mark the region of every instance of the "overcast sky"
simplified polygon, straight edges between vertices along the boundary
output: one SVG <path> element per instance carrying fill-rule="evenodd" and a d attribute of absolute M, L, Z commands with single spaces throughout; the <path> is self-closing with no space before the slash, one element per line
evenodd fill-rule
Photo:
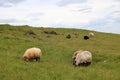
<path fill-rule="evenodd" d="M 92 30 L 105 32 L 116 33 L 120 34 L 120 0 L 0 0 L 0 24 L 4 24 L 21 25 L 29 25 L 39 27 L 53 27 L 66 28 L 70 28 L 87 29 Z"/>

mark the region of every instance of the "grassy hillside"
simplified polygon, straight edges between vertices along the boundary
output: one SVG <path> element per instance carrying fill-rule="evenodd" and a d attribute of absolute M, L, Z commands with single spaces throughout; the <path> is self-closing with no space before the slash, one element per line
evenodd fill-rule
<path fill-rule="evenodd" d="M 95 37 L 91 38 L 88 40 L 83 40 L 83 36 L 88 34 L 90 31 L 85 30 L 73 29 L 69 29 L 49 28 L 34 28 L 27 26 L 21 26 L 17 27 L 8 25 L 0 25 L 0 80 L 120 80 L 120 35 L 114 34 L 103 33 L 97 32 L 93 32 L 95 33 Z M 93 56 L 93 60 L 91 65 L 87 67 L 74 67 L 71 62 L 72 60 L 71 58 L 73 53 L 77 50 L 79 50 L 80 49 L 87 50 L 92 52 Z M 22 56 L 27 48 L 31 48 L 29 47 L 37 47 L 41 49 L 43 54 L 42 58 L 40 62 L 34 62 L 36 61 L 30 62 L 26 62 L 22 60 Z M 45 34 L 44 31 L 53 31 L 57 32 L 57 35 L 51 34 Z M 71 39 L 67 39 L 65 35 L 69 34 L 73 37 Z M 34 33 L 29 33 L 32 32 Z"/>

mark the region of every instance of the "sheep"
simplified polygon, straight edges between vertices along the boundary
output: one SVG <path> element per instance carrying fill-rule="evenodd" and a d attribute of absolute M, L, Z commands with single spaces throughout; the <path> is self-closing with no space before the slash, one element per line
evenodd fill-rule
<path fill-rule="evenodd" d="M 81 65 L 86 66 L 90 65 L 92 60 L 92 56 L 91 52 L 87 51 L 76 51 L 75 53 L 76 55 L 73 59 L 73 65 L 76 66 L 80 66 Z M 74 54 L 73 53 L 73 55 L 74 55 Z"/>
<path fill-rule="evenodd" d="M 35 58 L 36 62 L 38 59 L 39 61 L 42 55 L 42 53 L 40 49 L 38 48 L 33 47 L 35 48 L 30 48 L 26 50 L 23 56 L 23 59 L 26 61 L 33 61 Z"/>
<path fill-rule="evenodd" d="M 58 35 L 58 33 L 54 31 L 44 31 L 45 34 L 51 34 Z"/>
<path fill-rule="evenodd" d="M 69 34 L 65 37 L 68 39 L 72 38 L 71 37 L 71 35 Z"/>
<path fill-rule="evenodd" d="M 92 33 L 91 31 L 89 34 L 89 37 L 93 37 L 94 35 L 93 31 Z"/>
<path fill-rule="evenodd" d="M 84 40 L 86 40 L 90 38 L 88 36 L 84 36 Z"/>
<path fill-rule="evenodd" d="M 77 54 L 82 52 L 84 50 L 79 50 L 75 52 L 74 53 L 72 57 L 73 61 L 73 66 L 75 63 L 75 59 Z"/>
<path fill-rule="evenodd" d="M 36 35 L 32 30 L 28 30 L 30 31 L 25 32 L 25 35 Z"/>
<path fill-rule="evenodd" d="M 74 53 L 72 57 L 74 59 L 78 53 L 82 52 L 84 50 L 79 50 L 75 52 Z"/>

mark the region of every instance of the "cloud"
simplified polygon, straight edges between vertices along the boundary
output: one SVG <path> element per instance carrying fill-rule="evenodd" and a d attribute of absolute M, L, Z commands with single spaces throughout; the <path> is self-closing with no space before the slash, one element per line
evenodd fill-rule
<path fill-rule="evenodd" d="M 0 0 L 0 7 L 10 7 L 14 5 L 15 4 L 17 4 L 23 1 L 26 1 L 24 0 Z"/>
<path fill-rule="evenodd" d="M 76 10 L 74 10 L 74 11 L 82 13 L 88 13 L 92 12 L 92 8 L 87 6 L 88 7 L 83 7 L 79 8 Z"/>
<path fill-rule="evenodd" d="M 14 23 L 19 21 L 16 19 L 0 19 L 0 23 Z"/>
<path fill-rule="evenodd" d="M 55 27 L 74 28 L 95 30 L 100 31 L 104 31 L 109 32 L 107 31 L 116 32 L 120 32 L 118 31 L 120 26 L 120 0 L 104 0 L 104 2 L 100 0 L 35 0 L 37 1 L 32 0 L 0 0 L 0 7 L 3 6 L 0 9 L 0 23 L 5 23 L 16 24 L 21 25 L 21 24 L 34 26 L 38 27 L 40 26 Z M 4 8 L 5 6 L 11 8 Z M 22 3 L 19 2 L 25 1 Z M 20 4 L 18 5 L 15 4 L 17 4 L 20 3 Z M 12 8 L 9 6 L 13 6 Z M 17 5 L 16 6 L 14 6 L 13 5 Z M 57 6 L 56 4 L 57 2 Z"/>
<path fill-rule="evenodd" d="M 32 20 L 41 20 L 41 18 L 46 14 L 44 13 L 40 12 L 42 13 L 37 12 L 35 13 L 31 13 L 26 16 L 27 19 Z"/>
<path fill-rule="evenodd" d="M 120 0 L 114 0 L 112 1 L 116 1 L 120 2 Z"/>
<path fill-rule="evenodd" d="M 62 0 L 56 4 L 59 6 L 66 6 L 70 4 L 74 4 L 83 3 L 87 2 L 87 0 Z"/>
<path fill-rule="evenodd" d="M 80 28 L 84 29 L 93 30 L 102 32 L 106 32 L 111 33 L 112 32 L 113 33 L 117 33 L 118 34 L 119 33 L 120 35 L 120 30 L 119 32 L 120 27 L 120 23 L 118 22 L 120 22 L 120 18 L 116 17 L 111 17 L 111 15 L 108 15 L 103 18 L 94 20 L 90 20 L 92 21 L 86 24 L 82 24 L 79 26 L 83 26 Z"/>
<path fill-rule="evenodd" d="M 37 12 L 35 13 L 31 13 L 26 16 L 29 17 L 40 17 L 45 15 L 45 13 L 40 12 L 42 13 Z"/>
<path fill-rule="evenodd" d="M 112 33 L 110 32 L 115 33 L 119 33 L 120 35 L 120 30 L 119 32 L 120 26 L 119 22 L 120 20 L 119 21 L 115 20 L 110 20 L 112 19 L 109 20 L 107 19 L 105 24 L 101 25 L 101 24 L 93 27 L 94 30 L 98 31 Z"/>
<path fill-rule="evenodd" d="M 28 21 L 24 20 L 21 20 L 13 18 L 8 18 L 10 19 L 0 19 L 0 24 L 5 24 L 18 25 L 27 25 L 28 24 L 29 25 Z"/>

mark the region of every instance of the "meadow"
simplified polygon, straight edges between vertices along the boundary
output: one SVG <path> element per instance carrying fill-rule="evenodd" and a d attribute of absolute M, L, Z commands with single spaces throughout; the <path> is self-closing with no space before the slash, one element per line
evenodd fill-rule
<path fill-rule="evenodd" d="M 91 31 L 87 30 L 77 29 L 54 28 L 45 28 L 41 27 L 37 28 L 28 26 L 13 26 L 6 24 L 1 24 L 0 27 L 0 80 L 120 80 L 120 35 L 118 34 L 105 33 L 93 31 L 92 32 L 96 35 L 88 40 L 84 40 L 83 37 L 84 35 L 88 35 Z M 85 66 L 74 67 L 72 64 L 72 56 L 75 51 L 80 49 L 85 50 L 92 52 L 93 58 L 92 64 L 90 66 L 84 67 Z M 41 49 L 43 54 L 41 59 L 40 62 L 32 61 L 34 62 L 25 62 L 22 58 L 23 55 L 26 49 L 30 48 L 33 47 L 37 47 Z M 53 34 L 47 34 L 43 32 L 46 31 L 53 31 L 57 32 L 57 35 Z M 67 39 L 66 36 L 68 34 L 72 35 L 70 39 Z M 31 31 L 35 33 L 34 34 L 30 34 L 27 32 Z"/>

